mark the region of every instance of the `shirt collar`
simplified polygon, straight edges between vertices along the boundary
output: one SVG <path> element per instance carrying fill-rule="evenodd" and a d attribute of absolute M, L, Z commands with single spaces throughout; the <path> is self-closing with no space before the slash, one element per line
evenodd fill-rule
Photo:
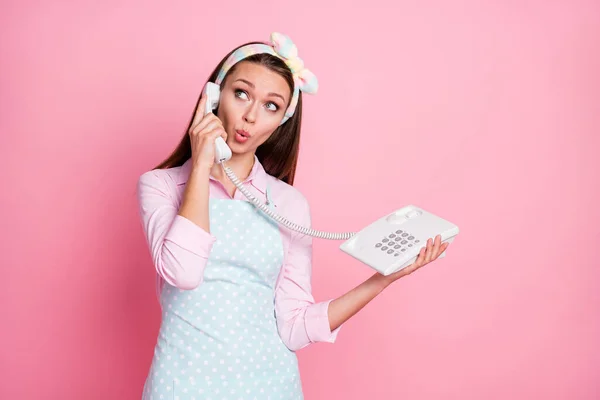
<path fill-rule="evenodd" d="M 254 155 L 254 162 L 253 166 L 249 175 L 243 183 L 250 183 L 258 190 L 265 195 L 266 190 L 267 180 L 267 174 L 262 165 L 258 159 L 256 155 Z M 177 184 L 185 184 L 189 177 L 191 171 L 192 165 L 192 160 L 190 157 L 181 167 L 178 176 Z M 216 177 L 215 179 L 211 174 L 210 178 L 212 181 L 217 182 Z"/>

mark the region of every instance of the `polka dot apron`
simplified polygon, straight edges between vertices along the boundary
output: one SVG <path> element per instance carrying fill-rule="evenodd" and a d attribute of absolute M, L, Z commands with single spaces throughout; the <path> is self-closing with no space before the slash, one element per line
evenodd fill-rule
<path fill-rule="evenodd" d="M 162 320 L 150 370 L 144 386 L 143 399 L 219 399 L 275 399 L 298 400 L 303 398 L 296 354 L 285 346 L 278 334 L 274 312 L 274 294 L 276 281 L 283 261 L 283 247 L 278 226 L 249 202 L 240 200 L 210 198 L 210 231 L 216 238 L 205 269 L 204 280 L 195 290 L 181 290 L 165 283 L 161 294 Z"/>

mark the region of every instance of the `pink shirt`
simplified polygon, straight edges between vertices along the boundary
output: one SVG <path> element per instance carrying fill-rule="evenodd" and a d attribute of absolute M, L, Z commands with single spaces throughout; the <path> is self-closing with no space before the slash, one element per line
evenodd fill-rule
<path fill-rule="evenodd" d="M 202 284 L 205 266 L 216 237 L 189 220 L 177 214 L 181 203 L 184 190 L 191 168 L 191 160 L 176 168 L 154 170 L 144 173 L 138 180 L 138 197 L 142 223 L 157 275 L 159 292 L 165 282 L 180 289 L 189 290 Z M 316 303 L 311 293 L 312 237 L 295 232 L 279 226 L 284 250 L 284 261 L 275 287 L 275 316 L 280 337 L 288 348 L 295 351 L 315 342 L 334 342 L 341 326 L 332 332 L 329 326 L 328 307 L 331 300 Z M 297 189 L 267 174 L 257 157 L 250 174 L 243 184 L 261 201 L 266 202 L 266 189 L 268 185 L 268 200 L 275 205 L 275 212 L 303 226 L 310 227 L 310 212 L 307 200 Z M 222 184 L 210 176 L 210 198 L 231 199 Z M 249 201 L 242 193 L 237 190 L 232 199 Z"/>

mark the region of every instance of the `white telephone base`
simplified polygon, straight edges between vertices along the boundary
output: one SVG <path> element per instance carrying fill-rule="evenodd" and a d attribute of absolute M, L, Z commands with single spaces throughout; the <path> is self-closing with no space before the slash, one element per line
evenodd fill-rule
<path fill-rule="evenodd" d="M 428 239 L 440 235 L 442 243 L 451 243 L 459 232 L 459 228 L 455 225 L 414 205 L 409 205 L 379 219 L 358 232 L 340 246 L 341 250 L 386 276 L 407 267 L 415 262 L 421 248 L 426 246 Z M 445 256 L 445 251 L 438 257 L 441 258 Z"/>

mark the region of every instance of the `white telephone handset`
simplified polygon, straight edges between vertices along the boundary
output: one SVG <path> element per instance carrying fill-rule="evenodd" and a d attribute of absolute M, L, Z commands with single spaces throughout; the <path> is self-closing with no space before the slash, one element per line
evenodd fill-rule
<path fill-rule="evenodd" d="M 205 115 L 211 112 L 218 107 L 220 96 L 220 89 L 218 85 L 209 81 L 205 86 L 204 91 L 207 98 L 204 113 Z M 223 138 L 220 136 L 215 139 L 215 163 L 219 164 L 230 159 L 232 155 L 231 149 L 227 145 Z"/>
<path fill-rule="evenodd" d="M 228 177 L 240 191 L 258 208 L 274 220 L 290 229 L 313 237 L 336 240 L 347 240 L 339 247 L 344 252 L 368 265 L 383 275 L 388 275 L 408 266 L 414 262 L 421 247 L 425 246 L 427 240 L 441 234 L 442 243 L 452 242 L 459 231 L 457 226 L 413 205 L 408 206 L 382 217 L 359 232 L 334 233 L 319 231 L 298 225 L 277 214 L 270 208 L 258 200 L 242 183 L 224 163 L 232 157 L 232 152 L 222 137 L 217 137 L 215 143 L 215 163 L 220 164 Z M 220 89 L 218 85 L 208 81 L 204 90 L 207 96 L 205 114 L 213 111 L 219 105 Z M 446 256 L 444 251 L 440 257 Z"/>

